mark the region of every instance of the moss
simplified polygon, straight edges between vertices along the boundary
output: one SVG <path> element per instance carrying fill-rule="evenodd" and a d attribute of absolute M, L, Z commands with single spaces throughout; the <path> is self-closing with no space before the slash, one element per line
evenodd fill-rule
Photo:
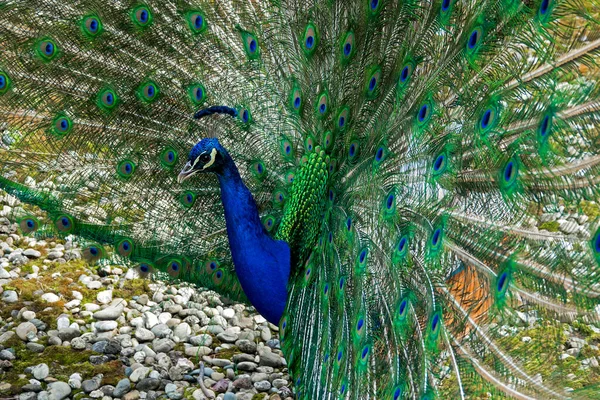
<path fill-rule="evenodd" d="M 141 296 L 139 295 L 150 293 L 149 282 L 147 279 L 136 279 L 132 280 L 127 280 L 123 286 L 124 287 L 113 289 L 113 298 L 121 298 L 130 299 L 134 296 Z"/>
<path fill-rule="evenodd" d="M 263 400 L 267 398 L 267 395 L 263 393 L 256 393 L 252 398 L 252 400 Z"/>
<path fill-rule="evenodd" d="M 592 220 L 592 221 L 597 219 L 600 215 L 600 206 L 597 204 L 589 201 L 583 200 L 580 204 L 581 211 Z"/>
<path fill-rule="evenodd" d="M 560 224 L 556 221 L 549 221 L 542 223 L 539 227 L 540 231 L 544 229 L 550 232 L 558 232 Z"/>
<path fill-rule="evenodd" d="M 232 346 L 234 347 L 227 349 L 223 348 L 215 355 L 219 358 L 226 359 L 232 359 L 234 355 L 242 353 L 241 352 L 236 346 Z"/>
<path fill-rule="evenodd" d="M 115 360 L 102 364 L 94 365 L 89 362 L 89 357 L 95 353 L 89 350 L 79 351 L 75 351 L 69 347 L 57 346 L 46 347 L 44 352 L 35 354 L 30 352 L 26 347 L 24 343 L 18 339 L 13 338 L 6 344 L 15 350 L 16 358 L 13 362 L 13 368 L 0 377 L 0 381 L 4 381 L 9 383 L 14 387 L 10 390 L 14 393 L 19 393 L 19 388 L 28 383 L 28 380 L 19 378 L 19 375 L 24 373 L 25 368 L 35 364 L 44 363 L 49 365 L 50 375 L 55 378 L 66 382 L 71 374 L 76 372 L 80 374 L 83 379 L 89 379 L 98 374 L 103 374 L 103 384 L 108 385 L 116 385 L 118 381 L 124 377 L 124 368 L 120 360 Z"/>

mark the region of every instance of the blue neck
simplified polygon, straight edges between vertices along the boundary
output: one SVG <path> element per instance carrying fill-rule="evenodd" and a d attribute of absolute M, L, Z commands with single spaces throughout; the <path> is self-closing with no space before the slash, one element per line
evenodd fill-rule
<path fill-rule="evenodd" d="M 221 188 L 221 198 L 223 203 L 230 248 L 237 276 L 246 295 L 254 307 L 271 323 L 278 324 L 284 310 L 287 299 L 287 284 L 290 272 L 290 249 L 286 242 L 273 240 L 266 232 L 260 219 L 256 204 L 249 190 L 244 184 L 232 159 L 226 154 L 226 160 L 222 172 L 217 175 L 219 179 Z"/>

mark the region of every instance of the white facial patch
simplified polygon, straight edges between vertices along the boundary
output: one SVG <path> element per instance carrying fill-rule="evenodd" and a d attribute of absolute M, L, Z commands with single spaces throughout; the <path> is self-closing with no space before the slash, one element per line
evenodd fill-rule
<path fill-rule="evenodd" d="M 210 155 L 211 157 L 210 161 L 203 167 L 203 170 L 209 167 L 215 162 L 216 158 L 217 151 L 216 148 L 213 148 Z"/>

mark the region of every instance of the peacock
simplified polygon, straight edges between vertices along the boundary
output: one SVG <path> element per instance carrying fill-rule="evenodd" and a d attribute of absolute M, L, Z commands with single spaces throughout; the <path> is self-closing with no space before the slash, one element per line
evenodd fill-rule
<path fill-rule="evenodd" d="M 541 365 L 554 363 L 544 346 L 532 342 L 526 354 L 505 332 L 520 318 L 531 318 L 542 327 L 556 321 L 598 322 L 600 311 L 600 131 L 600 3 L 594 0 L 7 0 L 0 2 L 0 123 L 3 130 L 0 154 L 0 188 L 43 211 L 43 218 L 27 206 L 13 209 L 23 234 L 80 237 L 83 257 L 92 263 L 111 257 L 131 264 L 142 278 L 188 281 L 252 306 L 279 329 L 282 347 L 298 399 L 503 398 L 591 398 L 596 387 L 568 391 L 560 376 L 545 380 L 535 375 Z M 560 347 L 559 334 L 545 339 Z"/>

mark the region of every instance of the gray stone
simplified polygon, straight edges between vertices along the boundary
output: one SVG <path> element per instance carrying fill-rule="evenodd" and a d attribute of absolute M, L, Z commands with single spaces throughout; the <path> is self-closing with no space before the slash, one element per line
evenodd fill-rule
<path fill-rule="evenodd" d="M 70 341 L 71 345 L 72 348 L 76 350 L 82 350 L 86 348 L 86 340 L 77 336 Z"/>
<path fill-rule="evenodd" d="M 173 331 L 174 336 L 178 337 L 183 340 L 187 338 L 191 333 L 191 327 L 186 322 L 179 324 Z"/>
<path fill-rule="evenodd" d="M 37 393 L 42 391 L 42 387 L 41 384 L 37 383 L 31 383 L 24 385 L 22 388 L 23 391 L 28 392 L 33 392 Z"/>
<path fill-rule="evenodd" d="M 272 385 L 276 388 L 278 389 L 284 386 L 286 386 L 288 385 L 288 381 L 284 379 L 275 379 L 272 381 Z"/>
<path fill-rule="evenodd" d="M 0 345 L 1 345 L 10 340 L 15 334 L 15 332 L 11 331 L 6 331 L 8 332 L 4 332 L 1 336 L 0 334 Z"/>
<path fill-rule="evenodd" d="M 239 377 L 233 382 L 233 386 L 236 388 L 241 389 L 250 389 L 254 386 L 249 375 L 244 375 Z"/>
<path fill-rule="evenodd" d="M 69 396 L 71 392 L 71 387 L 67 383 L 58 381 L 48 384 L 48 400 L 61 400 Z M 41 398 L 38 395 L 38 400 Z"/>
<path fill-rule="evenodd" d="M 163 338 L 164 339 L 159 339 L 154 341 L 153 344 L 153 348 L 155 352 L 162 353 L 166 353 L 170 351 L 175 347 L 175 343 L 171 339 Z"/>
<path fill-rule="evenodd" d="M 96 322 L 94 326 L 95 326 L 96 330 L 103 332 L 109 331 L 113 330 L 117 328 L 118 324 L 116 321 L 110 320 L 106 320 L 108 321 L 102 321 Z"/>
<path fill-rule="evenodd" d="M 54 303 L 59 301 L 60 299 L 60 297 L 53 293 L 46 293 L 41 296 L 42 300 L 43 300 L 49 303 Z"/>
<path fill-rule="evenodd" d="M 159 388 L 160 386 L 160 379 L 152 378 L 145 378 L 143 379 L 137 383 L 136 388 L 137 389 L 141 391 L 155 390 Z"/>
<path fill-rule="evenodd" d="M 50 336 L 48 339 L 48 345 L 51 346 L 57 346 L 62 344 L 62 340 L 57 336 Z M 85 344 L 84 347 L 85 349 Z M 72 343 L 71 344 L 72 346 Z"/>
<path fill-rule="evenodd" d="M 73 328 L 63 328 L 58 330 L 58 336 L 61 340 L 66 341 L 70 341 L 75 338 L 81 336 L 81 332 L 77 329 Z"/>
<path fill-rule="evenodd" d="M 260 354 L 260 358 L 259 365 L 264 366 L 268 366 L 276 368 L 279 368 L 284 366 L 284 362 L 281 356 L 278 355 L 274 353 L 268 352 L 263 352 Z"/>
<path fill-rule="evenodd" d="M 154 339 L 155 337 L 154 333 L 142 327 L 138 327 L 136 330 L 135 337 L 140 341 L 150 341 Z"/>
<path fill-rule="evenodd" d="M 31 372 L 34 378 L 41 381 L 42 380 L 49 376 L 49 368 L 47 364 L 43 363 L 40 364 L 35 366 L 31 369 Z"/>
<path fill-rule="evenodd" d="M 238 340 L 238 335 L 228 330 L 226 331 L 221 333 L 217 335 L 217 338 L 221 341 L 227 343 L 233 343 Z"/>
<path fill-rule="evenodd" d="M 0 360 L 6 360 L 10 361 L 15 359 L 16 357 L 13 352 L 12 352 L 8 350 L 1 350 L 0 353 Z"/>
<path fill-rule="evenodd" d="M 269 391 L 270 388 L 271 390 L 271 383 L 268 381 L 259 381 L 261 382 L 256 382 L 254 383 L 254 387 L 260 392 L 265 392 Z"/>
<path fill-rule="evenodd" d="M 37 329 L 35 325 L 33 323 L 29 322 L 22 322 L 16 329 L 16 333 L 20 339 L 26 341 L 28 337 L 28 335 L 31 331 L 35 336 L 37 333 Z"/>
<path fill-rule="evenodd" d="M 121 351 L 121 346 L 119 342 L 114 340 L 107 341 L 103 340 L 105 341 L 100 341 L 93 344 L 92 350 L 98 353 L 107 354 L 119 354 Z"/>
<path fill-rule="evenodd" d="M 36 400 L 37 398 L 37 394 L 33 392 L 26 392 L 19 394 L 18 399 L 19 400 Z"/>
<path fill-rule="evenodd" d="M 212 344 L 213 340 L 211 336 L 207 334 L 200 334 L 202 335 L 192 336 L 188 339 L 190 343 L 196 346 L 205 346 L 210 347 Z"/>
<path fill-rule="evenodd" d="M 140 394 L 138 390 L 134 390 L 128 393 L 123 396 L 122 397 L 123 400 L 136 400 L 140 399 Z"/>
<path fill-rule="evenodd" d="M 123 310 L 123 306 L 110 306 L 106 308 L 98 311 L 96 311 L 93 315 L 94 319 L 101 320 L 115 320 L 122 314 Z"/>
<path fill-rule="evenodd" d="M 133 371 L 129 377 L 130 381 L 135 383 L 142 379 L 146 378 L 152 369 L 145 367 L 139 367 Z"/>
<path fill-rule="evenodd" d="M 41 252 L 31 248 L 29 248 L 22 252 L 22 254 L 25 256 L 29 258 L 36 259 L 41 257 Z"/>
<path fill-rule="evenodd" d="M 125 394 L 129 392 L 131 389 L 131 383 L 129 379 L 125 378 L 118 382 L 114 389 L 112 397 L 121 397 Z"/>
<path fill-rule="evenodd" d="M 256 353 L 257 347 L 256 343 L 248 341 L 249 340 L 238 340 L 236 343 L 239 349 L 245 353 L 252 354 Z"/>
<path fill-rule="evenodd" d="M 258 373 L 254 373 L 251 378 L 252 378 L 252 382 L 257 382 L 261 381 L 268 380 L 269 377 L 268 374 L 261 372 L 256 372 Z"/>
<path fill-rule="evenodd" d="M 161 338 L 166 338 L 170 336 L 171 336 L 172 332 L 170 328 L 165 324 L 163 323 L 159 323 L 152 328 L 151 331 L 156 337 Z"/>
<path fill-rule="evenodd" d="M 238 370 L 251 372 L 255 370 L 257 366 L 256 365 L 254 362 L 245 361 L 237 364 L 237 368 Z"/>
<path fill-rule="evenodd" d="M 33 342 L 29 342 L 26 346 L 30 351 L 36 353 L 40 353 L 44 351 L 45 347 L 44 345 L 37 343 Z"/>
<path fill-rule="evenodd" d="M 84 380 L 82 383 L 81 387 L 84 392 L 89 393 L 90 393 L 100 388 L 103 376 L 104 375 L 100 374 L 98 375 L 97 375 L 93 378 L 88 380 Z"/>

